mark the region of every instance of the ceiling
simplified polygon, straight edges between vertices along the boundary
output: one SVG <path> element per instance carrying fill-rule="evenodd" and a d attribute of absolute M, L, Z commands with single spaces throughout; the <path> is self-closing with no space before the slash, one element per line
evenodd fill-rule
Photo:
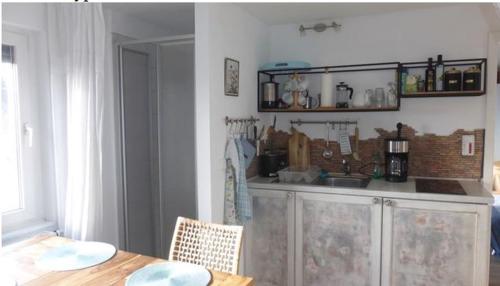
<path fill-rule="evenodd" d="M 102 7 L 116 12 L 133 17 L 147 23 L 155 25 L 176 34 L 183 34 L 194 33 L 194 3 L 104 3 Z"/>
<path fill-rule="evenodd" d="M 388 13 L 407 10 L 433 8 L 457 4 L 429 3 L 238 3 L 239 6 L 266 24 L 271 25 L 308 23 L 307 22 L 326 19 L 336 19 L 368 15 Z"/>

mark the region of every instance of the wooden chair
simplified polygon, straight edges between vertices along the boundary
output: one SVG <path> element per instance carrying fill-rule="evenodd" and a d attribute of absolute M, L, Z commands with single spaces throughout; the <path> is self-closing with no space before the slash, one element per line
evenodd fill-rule
<path fill-rule="evenodd" d="M 234 226 L 206 223 L 182 217 L 178 217 L 175 228 L 169 254 L 169 260 L 174 261 L 178 261 L 191 263 L 203 266 L 209 269 L 233 274 L 237 274 L 243 230 L 243 226 Z"/>

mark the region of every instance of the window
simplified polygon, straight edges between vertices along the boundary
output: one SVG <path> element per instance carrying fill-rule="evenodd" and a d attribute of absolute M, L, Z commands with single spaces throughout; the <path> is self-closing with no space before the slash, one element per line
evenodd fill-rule
<path fill-rule="evenodd" d="M 15 47 L 10 45 L 2 45 L 1 85 L 0 118 L 0 150 L 0 172 L 4 178 L 0 182 L 0 189 L 3 190 L 1 205 L 2 214 L 22 210 L 24 206 L 22 187 L 22 170 L 21 166 L 22 162 L 21 157 L 20 142 L 21 130 L 20 126 L 18 88 L 17 66 L 15 62 Z"/>
<path fill-rule="evenodd" d="M 2 239 L 6 243 L 21 239 L 20 234 L 30 232 L 35 228 L 39 229 L 45 225 L 53 224 L 55 216 L 51 213 L 53 204 L 45 180 L 48 168 L 42 168 L 42 144 L 49 141 L 40 133 L 47 120 L 42 107 L 44 98 L 40 89 L 41 81 L 36 79 L 45 76 L 38 72 L 38 59 L 36 55 L 40 52 L 36 36 L 30 32 L 22 30 L 7 29 L 4 25 L 2 35 L 1 93 L 0 98 L 0 212 L 2 216 Z"/>

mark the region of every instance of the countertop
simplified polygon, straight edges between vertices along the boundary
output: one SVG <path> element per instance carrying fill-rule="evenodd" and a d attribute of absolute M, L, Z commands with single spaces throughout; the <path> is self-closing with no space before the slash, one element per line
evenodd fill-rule
<path fill-rule="evenodd" d="M 364 196 L 383 197 L 390 198 L 450 202 L 464 203 L 485 204 L 493 205 L 494 199 L 491 193 L 486 190 L 480 182 L 469 180 L 457 180 L 463 187 L 467 195 L 438 194 L 432 193 L 416 193 L 415 178 L 408 178 L 408 182 L 398 183 L 387 182 L 383 179 L 372 179 L 367 187 L 363 189 L 357 188 L 334 187 L 313 185 L 309 184 L 299 184 L 273 183 L 277 178 L 254 177 L 248 180 L 247 184 L 249 188 L 300 192 L 323 193 Z"/>

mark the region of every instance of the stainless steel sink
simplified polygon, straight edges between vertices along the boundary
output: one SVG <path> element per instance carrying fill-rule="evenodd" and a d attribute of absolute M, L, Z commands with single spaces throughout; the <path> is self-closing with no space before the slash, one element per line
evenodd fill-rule
<path fill-rule="evenodd" d="M 329 186 L 339 187 L 360 188 L 366 188 L 368 185 L 371 179 L 370 177 L 361 175 L 329 175 L 331 176 L 316 179 L 312 184 L 316 185 Z"/>

